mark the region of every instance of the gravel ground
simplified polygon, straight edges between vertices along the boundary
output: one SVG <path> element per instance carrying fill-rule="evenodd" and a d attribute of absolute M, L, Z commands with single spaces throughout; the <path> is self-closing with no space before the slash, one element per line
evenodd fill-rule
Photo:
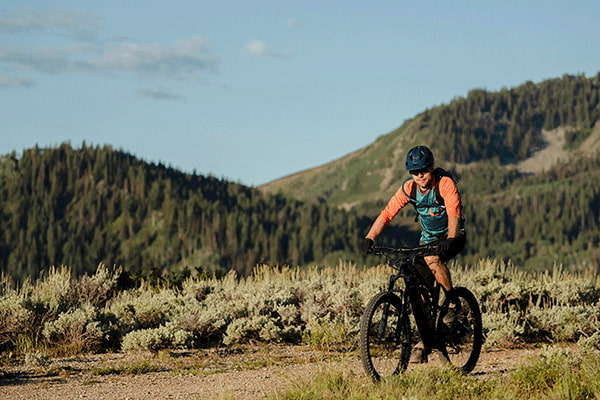
<path fill-rule="evenodd" d="M 262 399 L 268 394 L 308 380 L 317 373 L 329 370 L 340 370 L 365 376 L 356 352 L 348 353 L 318 351 L 302 346 L 258 346 L 229 351 L 210 350 L 189 352 L 152 354 L 146 353 L 111 354 L 83 356 L 49 360 L 42 357 L 28 361 L 29 366 L 23 365 L 24 360 L 14 360 L 10 363 L 6 362 L 0 367 L 0 400 L 26 399 L 33 400 L 101 399 L 113 400 L 126 399 L 174 399 L 189 400 L 226 399 L 247 400 Z M 482 376 L 509 371 L 527 356 L 538 353 L 538 349 L 510 349 L 483 352 L 474 373 Z M 370 381 L 365 377 L 365 384 Z"/>

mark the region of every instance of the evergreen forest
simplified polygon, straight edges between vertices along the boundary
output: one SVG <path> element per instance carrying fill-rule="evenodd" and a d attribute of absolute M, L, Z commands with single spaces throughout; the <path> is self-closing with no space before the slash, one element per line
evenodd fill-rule
<path fill-rule="evenodd" d="M 25 151 L 18 159 L 14 153 L 0 158 L 0 267 L 2 272 L 19 281 L 32 277 L 51 266 L 68 265 L 76 275 L 92 274 L 100 263 L 121 266 L 132 276 L 162 276 L 166 273 L 185 275 L 195 270 L 214 273 L 234 269 L 243 274 L 250 272 L 257 263 L 270 263 L 302 265 L 340 253 L 351 253 L 360 231 L 359 220 L 356 215 L 319 204 L 306 204 L 279 196 L 263 195 L 256 189 L 215 178 L 183 173 L 163 165 L 146 163 L 125 152 L 108 147 L 88 146 L 84 143 L 81 149 L 74 149 L 68 144 L 46 149 L 36 148 Z"/>
<path fill-rule="evenodd" d="M 459 98 L 447 105 L 428 110 L 420 115 L 420 131 L 429 131 L 437 136 L 435 148 L 439 158 L 463 164 L 481 160 L 498 159 L 505 164 L 525 159 L 544 146 L 541 130 L 549 131 L 561 127 L 569 129 L 568 145 L 575 146 L 588 136 L 595 124 L 600 118 L 600 73 L 593 77 L 565 75 L 561 78 L 552 79 L 536 84 L 530 81 L 515 88 L 492 92 L 481 89 L 471 90 L 465 98 Z"/>

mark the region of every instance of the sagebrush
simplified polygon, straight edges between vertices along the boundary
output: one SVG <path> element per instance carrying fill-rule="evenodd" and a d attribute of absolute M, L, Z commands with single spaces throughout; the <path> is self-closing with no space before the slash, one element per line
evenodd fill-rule
<path fill-rule="evenodd" d="M 119 287 L 120 269 L 100 265 L 94 275 L 74 279 L 69 268 L 52 268 L 38 280 L 15 287 L 4 277 L 0 286 L 0 351 L 31 353 L 38 351 L 60 354 L 112 351 L 149 350 L 155 352 L 165 349 L 225 346 L 253 342 L 303 343 L 329 348 L 352 349 L 356 347 L 359 322 L 365 305 L 372 296 L 385 287 L 391 269 L 384 265 L 367 269 L 346 262 L 333 267 L 292 268 L 277 266 L 257 266 L 251 276 L 239 278 L 234 271 L 220 278 L 190 277 L 179 286 L 142 284 L 130 289 Z M 493 260 L 483 260 L 473 266 L 452 265 L 454 284 L 469 287 L 480 301 L 487 346 L 511 346 L 525 342 L 579 342 L 584 346 L 597 348 L 600 329 L 600 279 L 595 272 L 567 272 L 557 266 L 545 273 L 524 273 L 511 264 Z"/>

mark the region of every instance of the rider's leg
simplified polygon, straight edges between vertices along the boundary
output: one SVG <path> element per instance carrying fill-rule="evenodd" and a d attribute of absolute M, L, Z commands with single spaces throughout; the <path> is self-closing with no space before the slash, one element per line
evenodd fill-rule
<path fill-rule="evenodd" d="M 450 272 L 446 265 L 442 262 L 438 256 L 429 256 L 424 258 L 425 260 L 432 271 L 438 283 L 442 286 L 446 293 L 452 290 L 453 287 Z M 443 317 L 443 323 L 450 327 L 456 322 L 456 306 L 451 298 L 450 303 L 445 315 Z"/>
<path fill-rule="evenodd" d="M 449 270 L 444 263 L 440 260 L 439 256 L 433 255 L 424 257 L 426 263 L 433 273 L 436 280 L 445 290 L 447 292 L 451 290 L 453 286 L 452 284 L 451 275 Z"/>

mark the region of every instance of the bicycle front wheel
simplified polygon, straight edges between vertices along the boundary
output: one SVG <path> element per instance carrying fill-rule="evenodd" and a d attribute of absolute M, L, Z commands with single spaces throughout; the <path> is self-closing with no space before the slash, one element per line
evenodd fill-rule
<path fill-rule="evenodd" d="M 360 351 L 362 364 L 367 374 L 375 383 L 383 377 L 395 375 L 407 369 L 411 350 L 411 332 L 408 311 L 398 296 L 391 292 L 382 292 L 375 296 L 368 304 L 361 321 L 360 334 Z"/>
<path fill-rule="evenodd" d="M 467 373 L 473 370 L 478 360 L 483 342 L 482 323 L 481 312 L 477 301 L 474 295 L 467 289 L 463 287 L 457 287 L 451 291 L 448 298 L 442 307 L 438 321 L 438 332 L 442 333 L 443 345 L 441 349 L 440 356 L 443 362 L 449 362 L 454 366 Z M 444 321 L 444 317 L 450 312 L 454 314 L 453 322 L 448 326 Z M 452 309 L 448 309 L 448 303 L 452 299 L 456 306 Z"/>

